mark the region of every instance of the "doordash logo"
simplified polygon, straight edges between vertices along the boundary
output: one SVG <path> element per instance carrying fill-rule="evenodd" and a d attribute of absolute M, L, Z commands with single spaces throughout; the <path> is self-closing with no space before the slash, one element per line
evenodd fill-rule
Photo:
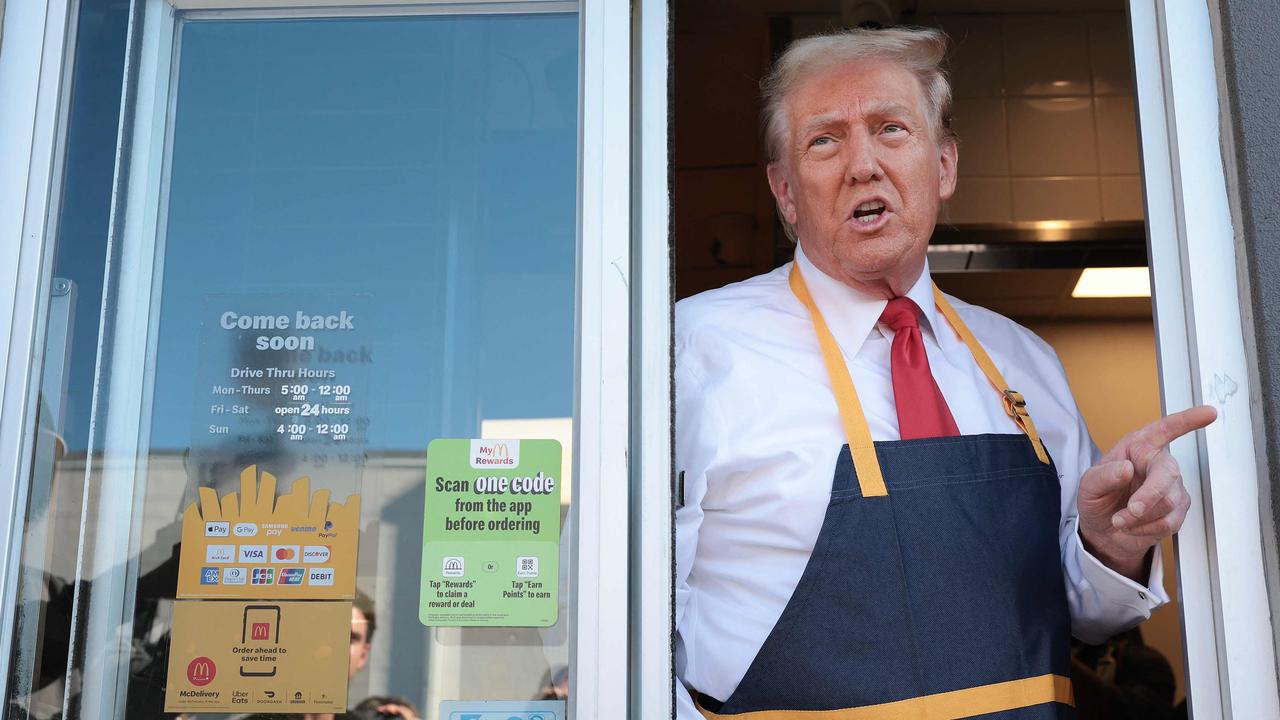
<path fill-rule="evenodd" d="M 519 465 L 520 445 L 520 440 L 471 440 L 470 464 L 472 468 L 479 469 L 497 467 L 509 467 L 513 468 Z"/>

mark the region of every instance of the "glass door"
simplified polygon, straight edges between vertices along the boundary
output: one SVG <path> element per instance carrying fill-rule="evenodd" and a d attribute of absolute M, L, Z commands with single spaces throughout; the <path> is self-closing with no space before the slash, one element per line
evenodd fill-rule
<path fill-rule="evenodd" d="M 76 353 L 95 347 L 92 377 L 63 379 L 92 397 L 57 423 L 87 428 L 82 443 L 70 447 L 53 429 L 32 475 L 8 698 L 11 716 L 44 718 L 235 717 L 293 714 L 449 718 L 564 718 L 578 677 L 571 669 L 577 614 L 574 544 L 581 524 L 573 498 L 601 496 L 576 487 L 580 445 L 598 449 L 601 430 L 583 428 L 582 377 L 598 377 L 600 332 L 582 333 L 584 303 L 599 324 L 620 323 L 583 262 L 602 253 L 581 227 L 580 20 L 575 4 L 554 2 L 276 10 L 175 8 L 159 0 L 145 0 L 133 10 L 109 243 L 103 248 L 105 284 L 98 322 L 66 330 Z M 617 617 L 591 604 L 590 616 Z"/>

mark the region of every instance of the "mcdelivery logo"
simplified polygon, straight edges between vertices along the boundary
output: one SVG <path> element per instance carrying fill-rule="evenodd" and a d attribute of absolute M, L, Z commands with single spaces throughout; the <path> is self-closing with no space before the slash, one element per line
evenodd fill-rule
<path fill-rule="evenodd" d="M 513 468 L 519 465 L 520 449 L 520 440 L 482 440 L 472 439 L 470 443 L 470 463 L 472 468 L 480 469 L 485 468 Z"/>
<path fill-rule="evenodd" d="M 189 681 L 193 686 L 202 687 L 208 685 L 216 676 L 216 666 L 213 660 L 205 656 L 199 656 L 190 661 L 186 673 Z"/>

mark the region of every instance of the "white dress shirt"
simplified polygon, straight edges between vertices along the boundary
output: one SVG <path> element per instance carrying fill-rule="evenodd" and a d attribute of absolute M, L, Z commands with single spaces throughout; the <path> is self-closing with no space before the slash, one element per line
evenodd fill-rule
<path fill-rule="evenodd" d="M 676 464 L 683 477 L 683 503 L 676 513 L 677 713 L 679 720 L 699 719 L 686 686 L 726 701 L 740 682 L 791 597 L 813 549 L 827 509 L 838 452 L 846 440 L 810 317 L 788 286 L 790 263 L 772 272 L 686 299 L 676 305 Z M 1022 394 L 1059 474 L 1062 492 L 1059 537 L 1074 635 L 1093 643 L 1144 620 L 1168 598 L 1162 587 L 1162 562 L 1157 547 L 1147 588 L 1118 574 L 1090 555 L 1079 540 L 1076 498 L 1080 475 L 1099 458 L 1054 351 L 1030 331 L 995 313 L 952 298 L 954 307 L 1013 387 Z M 861 293 L 819 271 L 797 247 L 796 263 L 846 359 L 874 441 L 900 440 L 890 374 L 891 330 L 877 321 L 887 302 Z M 921 330 L 932 371 L 962 434 L 1021 433 L 1004 411 L 1001 399 L 956 333 L 935 308 L 928 266 L 907 294 L 922 310 Z"/>

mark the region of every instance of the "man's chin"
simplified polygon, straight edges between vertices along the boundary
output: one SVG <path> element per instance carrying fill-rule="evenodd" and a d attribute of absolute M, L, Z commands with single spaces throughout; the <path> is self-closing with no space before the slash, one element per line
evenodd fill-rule
<path fill-rule="evenodd" d="M 846 247 L 837 247 L 836 257 L 844 272 L 861 283 L 878 285 L 886 284 L 893 289 L 895 295 L 905 293 L 918 277 L 924 263 L 924 246 L 918 247 L 914 244 L 897 238 L 865 238 Z"/>

